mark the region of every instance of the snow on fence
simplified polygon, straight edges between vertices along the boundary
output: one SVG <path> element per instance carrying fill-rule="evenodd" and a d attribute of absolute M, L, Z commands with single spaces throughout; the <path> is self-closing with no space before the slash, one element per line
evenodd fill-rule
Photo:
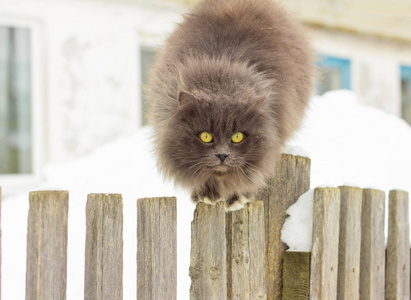
<path fill-rule="evenodd" d="M 384 224 L 385 196 L 383 191 L 345 186 L 337 188 L 318 188 L 314 190 L 312 253 L 286 252 L 286 246 L 280 241 L 280 234 L 286 215 L 287 208 L 309 189 L 310 159 L 284 154 L 276 166 L 276 175 L 270 179 L 266 188 L 260 192 L 260 201 L 252 202 L 243 210 L 226 213 L 222 203 L 212 206 L 201 203 L 197 205 L 191 227 L 191 257 L 189 274 L 191 278 L 190 299 L 199 299 L 410 299 L 410 260 L 408 206 L 408 193 L 400 191 L 391 191 L 389 195 L 389 228 L 387 248 L 384 243 Z M 29 193 L 30 205 L 28 219 L 26 287 L 26 299 L 66 299 L 68 191 L 39 191 Z M 177 289 L 176 198 L 146 198 L 137 200 L 137 299 L 177 299 Z M 84 299 L 122 299 L 123 253 L 123 211 L 122 196 L 117 194 L 89 194 L 86 206 L 86 234 Z"/>

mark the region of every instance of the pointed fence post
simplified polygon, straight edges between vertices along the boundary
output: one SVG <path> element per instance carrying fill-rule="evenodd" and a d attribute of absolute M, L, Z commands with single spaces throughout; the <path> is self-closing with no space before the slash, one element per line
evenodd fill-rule
<path fill-rule="evenodd" d="M 123 209 L 122 196 L 118 194 L 89 194 L 86 207 L 86 238 L 85 261 L 85 272 L 84 299 L 89 300 L 109 299 L 116 300 L 122 299 L 123 293 Z"/>
<path fill-rule="evenodd" d="M 338 256 L 339 227 L 340 207 L 340 192 L 338 188 L 316 188 L 314 192 L 313 213 L 313 237 L 311 257 L 310 286 L 310 299 L 322 299 L 320 300 L 336 299 L 337 295 Z"/>
<path fill-rule="evenodd" d="M 28 217 L 27 244 L 26 292 L 26 299 L 46 300 L 51 299 L 66 299 L 67 265 L 67 231 L 68 209 L 68 191 L 39 191 L 37 192 L 31 192 L 29 196 L 30 205 Z"/>
<path fill-rule="evenodd" d="M 297 201 L 300 196 L 310 189 L 310 159 L 305 157 L 295 156 L 283 154 L 276 164 L 274 174 L 268 181 L 266 187 L 260 190 L 259 195 L 259 199 L 264 201 L 266 253 L 266 266 L 265 270 L 266 274 L 267 298 L 270 299 L 280 300 L 282 292 L 282 268 L 283 256 L 287 247 L 281 240 L 281 230 L 287 215 L 286 210 Z"/>
<path fill-rule="evenodd" d="M 403 191 L 394 190 L 389 193 L 388 237 L 387 246 L 387 253 L 386 284 L 385 299 L 410 299 L 410 254 L 409 231 L 409 206 L 408 193 Z"/>
<path fill-rule="evenodd" d="M 385 194 L 382 190 L 364 189 L 363 192 L 362 209 L 361 238 L 360 293 L 360 300 L 381 300 L 385 299 L 385 252 L 384 229 Z"/>
<path fill-rule="evenodd" d="M 177 222 L 176 197 L 170 197 L 168 198 L 152 198 L 138 199 L 137 204 L 137 299 L 168 299 L 173 300 L 177 299 Z"/>

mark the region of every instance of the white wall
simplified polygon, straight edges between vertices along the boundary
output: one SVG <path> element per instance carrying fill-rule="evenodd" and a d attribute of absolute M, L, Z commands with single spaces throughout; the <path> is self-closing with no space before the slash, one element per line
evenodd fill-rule
<path fill-rule="evenodd" d="M 309 0 L 274 0 L 280 2 L 301 20 L 306 23 L 315 24 L 325 27 L 354 32 L 361 32 L 369 35 L 380 36 L 387 38 L 393 38 L 404 40 L 411 41 L 411 31 L 410 4 L 410 0 Z"/>
<path fill-rule="evenodd" d="M 0 9 L 0 23 L 27 22 L 33 25 L 37 32 L 35 36 L 38 49 L 34 64 L 37 69 L 35 83 L 37 89 L 42 88 L 45 93 L 36 93 L 34 110 L 37 117 L 35 126 L 41 130 L 35 143 L 41 144 L 41 158 L 36 159 L 42 163 L 57 162 L 84 155 L 97 146 L 129 133 L 141 125 L 141 101 L 140 62 L 139 51 L 141 46 L 158 46 L 177 21 L 181 20 L 180 13 L 184 10 L 184 6 L 148 4 L 144 1 L 128 2 L 85 0 L 3 0 Z M 411 48 L 410 44 L 382 40 L 352 33 L 330 31 L 319 27 L 309 27 L 312 41 L 318 51 L 324 54 L 345 57 L 352 60 L 352 87 L 366 103 L 383 109 L 396 115 L 400 114 L 399 64 L 411 64 Z"/>
<path fill-rule="evenodd" d="M 0 19 L 3 25 L 15 20 L 32 21 L 40 33 L 40 53 L 35 59 L 42 61 L 36 75 L 41 77 L 45 93 L 33 102 L 44 112 L 41 122 L 44 133 L 43 161 L 47 163 L 61 161 L 84 155 L 97 146 L 133 131 L 141 125 L 140 60 L 139 54 L 140 46 L 148 44 L 151 46 L 160 44 L 166 34 L 180 18 L 179 12 L 183 8 L 170 6 L 165 8 L 141 4 L 95 1 L 3 0 L 0 9 Z"/>

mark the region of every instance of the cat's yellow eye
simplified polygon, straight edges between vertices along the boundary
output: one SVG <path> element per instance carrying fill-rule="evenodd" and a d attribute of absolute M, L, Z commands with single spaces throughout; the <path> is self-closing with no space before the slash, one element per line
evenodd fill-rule
<path fill-rule="evenodd" d="M 237 132 L 239 133 L 235 133 L 234 136 L 233 134 L 231 138 L 232 142 L 236 143 L 240 143 L 244 138 L 244 136 L 241 132 Z"/>
<path fill-rule="evenodd" d="M 205 143 L 209 143 L 212 142 L 213 138 L 213 137 L 210 133 L 206 132 L 202 132 L 200 135 L 200 139 Z"/>

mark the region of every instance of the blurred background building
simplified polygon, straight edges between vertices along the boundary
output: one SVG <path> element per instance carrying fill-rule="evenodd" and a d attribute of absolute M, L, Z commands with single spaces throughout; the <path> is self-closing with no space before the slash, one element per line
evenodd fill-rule
<path fill-rule="evenodd" d="M 167 35 L 182 18 L 180 14 L 185 12 L 194 1 L 162 0 L 0 0 L 0 185 L 9 187 L 6 192 L 13 192 L 22 187 L 31 185 L 41 180 L 41 170 L 47 163 L 57 163 L 84 155 L 98 146 L 130 133 L 145 124 L 142 86 L 146 79 L 146 73 Z M 281 0 L 282 5 L 288 8 L 292 15 L 305 25 L 318 55 L 319 76 L 316 84 L 318 95 L 336 89 L 350 89 L 356 92 L 363 103 L 380 108 L 411 123 L 411 4 L 409 0 Z"/>

